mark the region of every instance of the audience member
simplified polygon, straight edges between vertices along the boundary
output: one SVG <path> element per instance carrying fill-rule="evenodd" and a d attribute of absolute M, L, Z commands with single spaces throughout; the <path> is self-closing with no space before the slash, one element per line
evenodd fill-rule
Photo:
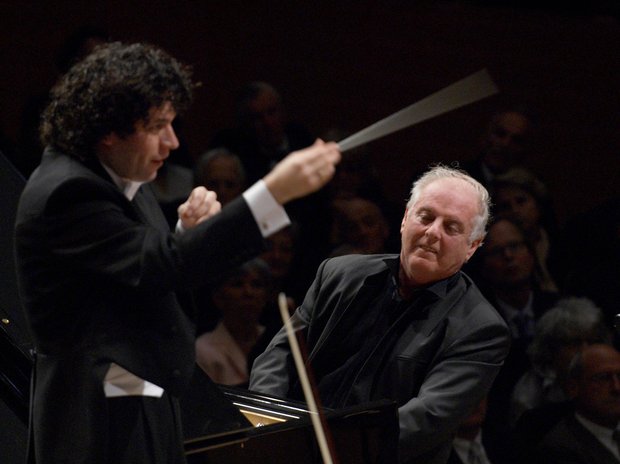
<path fill-rule="evenodd" d="M 290 152 L 310 145 L 315 140 L 303 125 L 289 119 L 282 96 L 272 84 L 261 81 L 254 81 L 246 84 L 241 90 L 237 99 L 237 127 L 223 130 L 216 134 L 210 144 L 211 148 L 224 147 L 239 156 L 246 172 L 247 180 L 250 184 L 262 176 L 277 162 Z M 289 216 L 300 225 L 300 261 L 311 277 L 322 259 L 329 252 L 327 248 L 329 228 L 329 210 L 326 189 L 302 199 L 288 203 L 286 209 Z"/>
<path fill-rule="evenodd" d="M 335 246 L 330 253 L 332 257 L 355 253 L 364 254 L 371 254 L 384 253 L 395 250 L 389 250 L 388 240 L 390 236 L 390 230 L 387 220 L 378 205 L 372 201 L 361 197 L 351 197 L 334 200 L 332 204 L 333 219 L 332 224 L 331 241 Z"/>
<path fill-rule="evenodd" d="M 535 450 L 539 442 L 561 419 L 572 411 L 572 405 L 567 392 L 567 386 L 569 366 L 574 355 L 590 343 L 611 343 L 611 332 L 605 324 L 602 311 L 589 300 L 581 298 L 569 297 L 561 300 L 551 309 L 541 317 L 536 326 L 536 334 L 529 351 L 533 366 L 519 381 L 513 390 L 511 408 L 512 441 L 515 463 L 532 462 Z"/>
<path fill-rule="evenodd" d="M 237 127 L 230 129 L 226 129 L 216 134 L 211 144 L 212 147 L 225 147 L 240 157 L 246 171 L 248 183 L 252 183 L 266 174 L 279 160 L 292 151 L 309 146 L 315 140 L 301 124 L 288 120 L 284 103 L 280 94 L 270 83 L 255 81 L 246 84 L 240 91 L 237 102 Z"/>
<path fill-rule="evenodd" d="M 256 258 L 238 268 L 212 290 L 211 295 L 214 306 L 221 318 L 215 329 L 199 336 L 196 340 L 196 359 L 198 364 L 209 376 L 216 383 L 246 387 L 249 379 L 249 369 L 256 355 L 256 349 L 260 354 L 275 332 L 266 334 L 264 326 L 258 322 L 268 303 L 268 295 L 271 282 L 270 269 L 262 259 Z M 261 345 L 261 339 L 264 335 L 266 342 Z"/>
<path fill-rule="evenodd" d="M 388 240 L 390 248 L 398 248 L 400 239 L 398 232 L 402 216 L 402 205 L 397 205 L 387 199 L 384 190 L 371 159 L 367 144 L 345 151 L 342 156 L 342 160 L 337 167 L 334 177 L 327 186 L 325 190 L 331 204 L 338 200 L 343 200 L 360 197 L 373 202 L 380 208 L 382 214 L 387 222 L 390 233 Z M 350 134 L 338 129 L 331 129 L 324 134 L 324 139 L 337 142 L 343 140 Z"/>
<path fill-rule="evenodd" d="M 532 245 L 520 224 L 510 217 L 499 217 L 492 222 L 479 255 L 473 264 L 473 272 L 479 274 L 481 287 L 489 300 L 495 306 L 511 328 L 513 342 L 523 341 L 528 345 L 534 334 L 534 322 L 558 300 L 558 293 L 541 289 L 535 278 L 536 262 Z"/>
<path fill-rule="evenodd" d="M 449 458 L 446 464 L 491 464 L 495 461 L 490 460 L 483 439 L 482 426 L 486 417 L 487 407 L 487 399 L 485 396 L 471 413 L 459 426 L 452 444 L 452 450 Z"/>
<path fill-rule="evenodd" d="M 386 398 L 396 401 L 399 407 L 400 438 L 399 449 L 400 463 L 445 463 L 449 455 L 453 436 L 458 426 L 487 393 L 508 352 L 510 336 L 505 323 L 472 282 L 460 269 L 482 242 L 489 212 L 488 194 L 484 187 L 463 172 L 437 165 L 415 183 L 401 224 L 402 246 L 400 255 L 348 255 L 324 261 L 302 304 L 292 316 L 294 326 L 303 332 L 322 404 L 335 408 Z M 286 333 L 282 329 L 254 364 L 249 388 L 260 392 L 298 399 L 303 398 L 291 357 Z"/>
<path fill-rule="evenodd" d="M 572 400 L 575 414 L 569 414 L 562 418 L 541 441 L 537 450 L 537 462 L 541 464 L 611 464 L 620 462 L 619 441 L 618 437 L 620 418 L 620 353 L 609 344 L 593 344 L 586 347 L 575 355 L 569 366 L 567 386 L 568 395 Z"/>
<path fill-rule="evenodd" d="M 521 168 L 515 168 L 495 178 L 490 191 L 495 205 L 493 212 L 498 217 L 510 216 L 520 224 L 533 246 L 537 262 L 536 277 L 541 288 L 550 291 L 559 291 L 554 274 L 558 273 L 557 238 L 557 225 L 551 202 L 545 185 L 529 171 Z"/>
<path fill-rule="evenodd" d="M 533 125 L 531 119 L 524 111 L 517 109 L 505 109 L 497 112 L 492 116 L 480 140 L 480 154 L 474 161 L 462 163 L 463 169 L 488 188 L 496 176 L 505 173 L 510 169 L 523 164 L 524 159 L 530 147 Z"/>
<path fill-rule="evenodd" d="M 223 206 L 242 194 L 245 189 L 247 184 L 245 171 L 240 159 L 237 155 L 224 148 L 216 148 L 203 153 L 196 162 L 194 172 L 194 186 L 202 185 L 217 193 L 217 198 Z"/>
<path fill-rule="evenodd" d="M 536 264 L 532 247 L 520 226 L 511 218 L 498 218 L 491 224 L 478 257 L 472 264 L 472 271 L 479 274 L 479 282 L 484 294 L 504 318 L 510 328 L 512 341 L 509 353 L 489 393 L 489 408 L 485 427 L 496 442 L 507 442 L 510 436 L 509 419 L 510 396 L 513 388 L 518 380 L 530 367 L 527 349 L 534 335 L 535 321 L 556 302 L 558 294 L 541 290 L 535 280 L 534 270 Z"/>
<path fill-rule="evenodd" d="M 368 145 L 362 145 L 355 148 L 345 151 L 342 156 L 342 160 L 338 167 L 337 171 L 327 187 L 330 198 L 334 199 L 347 198 L 361 196 L 378 200 L 383 197 L 383 189 L 378 177 L 376 170 L 372 164 Z M 327 141 L 333 141 L 338 142 L 343 140 L 351 134 L 336 128 L 332 128 L 324 133 L 322 138 Z"/>
<path fill-rule="evenodd" d="M 571 297 L 561 299 L 537 321 L 533 340 L 528 349 L 532 367 L 520 378 L 512 393 L 511 408 L 511 425 L 515 424 L 524 411 L 530 410 L 551 402 L 562 402 L 567 400 L 566 385 L 569 363 L 575 354 L 588 344 L 597 343 L 611 343 L 612 335 L 604 319 L 602 311 L 588 299 Z"/>
<path fill-rule="evenodd" d="M 306 281 L 305 273 L 301 272 L 298 260 L 299 256 L 299 229 L 298 224 L 292 223 L 291 225 L 270 236 L 267 240 L 266 250 L 260 256 L 268 265 L 272 275 L 272 283 L 268 299 L 269 303 L 261 318 L 261 322 L 270 330 L 282 327 L 282 321 L 278 305 L 278 295 L 282 292 L 286 295 L 289 309 L 291 313 L 301 300 L 310 283 Z"/>

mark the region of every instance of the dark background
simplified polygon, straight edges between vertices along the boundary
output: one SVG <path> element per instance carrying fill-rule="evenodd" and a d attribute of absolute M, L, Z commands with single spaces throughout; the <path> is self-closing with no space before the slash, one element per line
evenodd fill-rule
<path fill-rule="evenodd" d="M 147 41 L 163 47 L 182 61 L 194 66 L 195 75 L 203 84 L 185 121 L 184 132 L 191 155 L 199 155 L 217 130 L 233 125 L 235 93 L 244 82 L 257 79 L 269 81 L 281 91 L 292 119 L 305 123 L 317 136 L 332 126 L 354 132 L 482 68 L 487 68 L 502 93 L 369 144 L 373 159 L 390 199 L 400 203 L 407 195 L 411 176 L 433 161 L 467 160 L 475 157 L 477 140 L 492 110 L 505 103 L 522 103 L 536 114 L 539 132 L 535 151 L 526 163 L 550 186 L 560 222 L 620 193 L 617 180 L 620 150 L 620 92 L 618 86 L 620 66 L 620 25 L 617 1 L 578 2 L 570 7 L 558 2 L 489 2 L 291 1 L 180 1 L 174 2 L 134 1 L 80 2 L 63 0 L 50 2 L 0 2 L 0 130 L 11 143 L 19 138 L 21 114 L 28 99 L 45 92 L 56 79 L 55 57 L 64 40 L 78 27 L 89 25 L 104 28 L 114 40 Z"/>

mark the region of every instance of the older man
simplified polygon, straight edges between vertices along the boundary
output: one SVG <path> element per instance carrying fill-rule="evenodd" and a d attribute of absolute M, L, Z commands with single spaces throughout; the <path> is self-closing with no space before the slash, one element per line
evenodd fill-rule
<path fill-rule="evenodd" d="M 546 435 L 539 445 L 536 462 L 551 464 L 612 464 L 620 462 L 620 397 L 620 353 L 613 346 L 605 344 L 594 344 L 586 347 L 575 355 L 569 368 L 569 377 L 566 390 L 574 405 L 574 414 L 568 414 Z"/>
<path fill-rule="evenodd" d="M 323 262 L 303 303 L 293 315 L 295 325 L 304 329 L 309 351 L 309 357 L 323 405 L 335 408 L 383 398 L 393 399 L 399 405 L 399 459 L 401 463 L 445 463 L 449 456 L 452 438 L 459 424 L 484 397 L 508 352 L 509 335 L 505 322 L 460 269 L 482 243 L 488 218 L 488 193 L 479 183 L 461 171 L 439 166 L 428 171 L 414 184 L 401 226 L 402 246 L 400 255 L 348 255 Z M 281 396 L 301 398 L 301 391 L 285 333 L 281 330 L 253 366 L 250 389 Z"/>

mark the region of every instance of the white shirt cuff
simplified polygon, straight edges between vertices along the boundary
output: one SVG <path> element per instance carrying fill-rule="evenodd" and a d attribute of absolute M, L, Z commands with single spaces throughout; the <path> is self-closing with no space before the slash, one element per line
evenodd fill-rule
<path fill-rule="evenodd" d="M 263 180 L 259 180 L 242 194 L 249 207 L 263 237 L 266 238 L 274 233 L 290 224 L 290 220 L 283 207 L 277 202 L 269 191 Z"/>
<path fill-rule="evenodd" d="M 135 375 L 115 363 L 111 363 L 103 383 L 104 393 L 106 398 L 128 396 L 147 396 L 160 398 L 164 392 L 162 388 Z"/>

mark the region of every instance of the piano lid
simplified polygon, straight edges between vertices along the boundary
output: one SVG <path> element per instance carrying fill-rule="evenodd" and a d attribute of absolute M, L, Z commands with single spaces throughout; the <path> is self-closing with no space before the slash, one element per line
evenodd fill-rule
<path fill-rule="evenodd" d="M 189 464 L 217 463 L 222 464 L 238 464 L 251 462 L 255 464 L 314 464 L 322 461 L 307 407 L 302 403 L 252 392 L 243 389 L 219 386 L 212 389 L 201 370 L 197 368 L 198 372 L 190 392 L 196 385 L 203 393 L 208 392 L 209 398 L 200 398 L 195 394 L 181 399 L 185 436 L 185 449 Z M 338 464 L 392 464 L 397 461 L 396 455 L 398 440 L 398 415 L 396 403 L 384 400 L 339 410 L 324 409 L 328 432 L 332 434 Z M 207 433 L 196 433 L 202 427 Z"/>

